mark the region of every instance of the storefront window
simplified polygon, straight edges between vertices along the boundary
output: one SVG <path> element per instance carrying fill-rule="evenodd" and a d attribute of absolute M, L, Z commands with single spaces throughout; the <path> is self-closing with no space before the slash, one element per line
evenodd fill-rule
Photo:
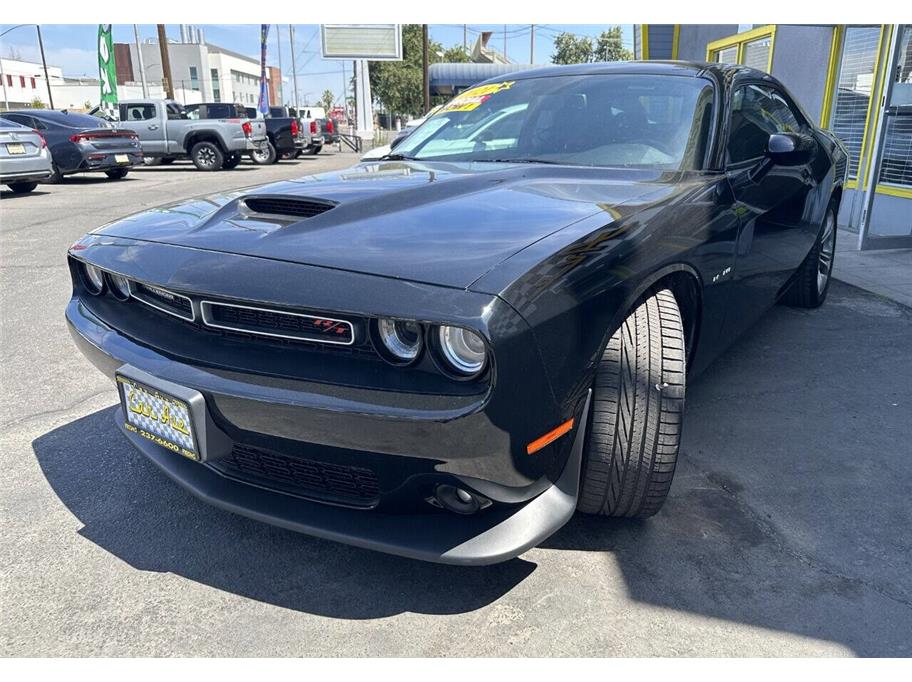
<path fill-rule="evenodd" d="M 847 26 L 844 35 L 831 119 L 830 128 L 846 145 L 849 155 L 848 173 L 850 179 L 857 179 L 864 140 L 868 122 L 870 98 L 874 84 L 881 30 L 880 26 Z"/>
<path fill-rule="evenodd" d="M 905 25 L 900 29 L 902 32 L 897 46 L 898 52 L 898 61 L 889 101 L 885 104 L 884 139 L 879 182 L 902 187 L 912 188 L 912 25 Z"/>

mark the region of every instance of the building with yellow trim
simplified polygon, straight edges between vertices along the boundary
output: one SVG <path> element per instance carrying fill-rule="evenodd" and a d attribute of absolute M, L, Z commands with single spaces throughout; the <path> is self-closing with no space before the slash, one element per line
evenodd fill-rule
<path fill-rule="evenodd" d="M 730 25 L 635 25 L 634 30 L 634 51 L 636 59 L 673 59 L 744 64 L 771 73 L 786 85 L 812 119 L 839 135 L 850 153 L 849 179 L 839 218 L 841 228 L 850 231 L 861 249 L 912 247 L 912 25 Z"/>

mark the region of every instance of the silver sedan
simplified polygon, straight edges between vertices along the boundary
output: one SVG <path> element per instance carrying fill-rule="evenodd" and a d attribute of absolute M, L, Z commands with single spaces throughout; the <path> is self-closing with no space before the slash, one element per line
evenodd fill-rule
<path fill-rule="evenodd" d="M 0 118 L 0 184 L 5 184 L 15 193 L 25 193 L 34 190 L 40 180 L 49 177 L 52 171 L 51 157 L 44 139 L 37 131 L 9 120 Z"/>

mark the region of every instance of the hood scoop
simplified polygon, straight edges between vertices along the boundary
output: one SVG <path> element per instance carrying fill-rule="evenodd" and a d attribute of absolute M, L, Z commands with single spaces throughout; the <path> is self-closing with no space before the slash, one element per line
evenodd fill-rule
<path fill-rule="evenodd" d="M 336 206 L 336 202 L 306 198 L 291 197 L 286 195 L 251 195 L 239 201 L 242 211 L 252 217 L 256 215 L 284 219 L 298 220 L 304 218 L 311 218 L 330 210 Z"/>

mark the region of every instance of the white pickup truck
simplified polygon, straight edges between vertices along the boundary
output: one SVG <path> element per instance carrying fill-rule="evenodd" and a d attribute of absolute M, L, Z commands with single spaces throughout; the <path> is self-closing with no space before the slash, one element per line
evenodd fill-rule
<path fill-rule="evenodd" d="M 113 122 L 115 126 L 132 130 L 139 136 L 144 156 L 156 162 L 169 163 L 178 158 L 189 157 L 199 170 L 210 171 L 235 168 L 243 155 L 259 150 L 267 143 L 266 127 L 262 120 L 232 117 L 192 120 L 182 106 L 173 100 L 133 99 L 119 101 L 120 120 Z"/>

